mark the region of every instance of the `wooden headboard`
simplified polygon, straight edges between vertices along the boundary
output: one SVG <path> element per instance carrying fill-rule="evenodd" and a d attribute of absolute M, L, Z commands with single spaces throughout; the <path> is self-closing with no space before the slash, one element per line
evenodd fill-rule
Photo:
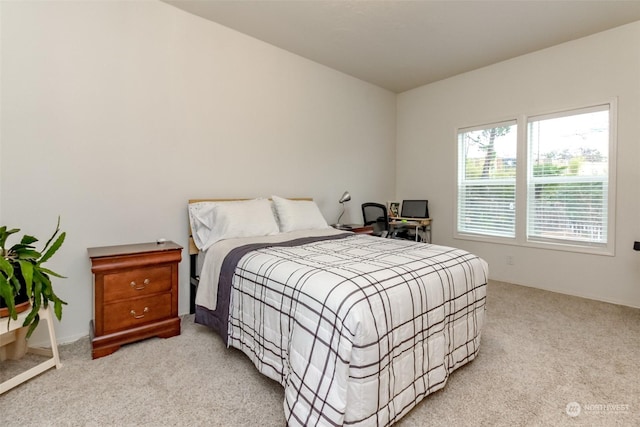
<path fill-rule="evenodd" d="M 205 198 L 201 199 L 189 199 L 188 204 L 203 202 L 227 202 L 234 201 L 253 200 L 250 198 Z M 193 240 L 191 227 L 189 221 L 189 255 L 197 255 L 199 251 Z M 301 200 L 312 201 L 313 198 L 304 197 L 300 198 L 287 198 L 290 200 Z"/>

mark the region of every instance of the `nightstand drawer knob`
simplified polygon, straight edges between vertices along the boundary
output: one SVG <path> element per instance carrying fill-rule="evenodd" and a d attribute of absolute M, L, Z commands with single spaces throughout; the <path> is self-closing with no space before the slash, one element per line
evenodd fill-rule
<path fill-rule="evenodd" d="M 131 310 L 130 313 L 132 317 L 136 319 L 140 319 L 144 317 L 146 312 L 147 313 L 149 312 L 149 308 L 147 307 L 145 307 L 142 314 L 138 315 L 137 314 L 135 310 Z"/>
<path fill-rule="evenodd" d="M 144 280 L 142 285 L 138 286 L 136 282 L 134 281 L 131 282 L 130 285 L 134 290 L 141 290 L 145 289 L 146 285 L 148 285 L 150 282 L 150 278 L 149 280 L 148 278 Z"/>

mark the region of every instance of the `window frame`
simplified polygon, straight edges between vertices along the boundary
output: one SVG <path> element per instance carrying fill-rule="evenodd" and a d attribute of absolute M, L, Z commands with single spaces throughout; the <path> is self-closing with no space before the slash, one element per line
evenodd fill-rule
<path fill-rule="evenodd" d="M 617 186 L 616 180 L 617 162 L 617 98 L 613 98 L 606 101 L 554 109 L 546 112 L 522 114 L 514 117 L 488 121 L 484 124 L 472 126 L 459 126 L 454 131 L 454 136 L 456 152 L 455 161 L 454 217 L 453 238 L 455 239 L 512 245 L 535 248 L 611 256 L 615 255 L 616 192 Z M 608 105 L 609 116 L 608 171 L 607 212 L 607 241 L 603 244 L 596 244 L 589 242 L 546 240 L 534 239 L 530 241 L 527 237 L 528 205 L 527 197 L 529 158 L 528 124 L 532 120 L 538 120 L 546 118 L 571 116 L 599 109 L 606 110 Z M 458 203 L 460 180 L 460 152 L 459 133 L 467 131 L 492 128 L 501 124 L 515 121 L 517 128 L 515 210 L 515 237 L 490 236 L 479 234 L 463 232 L 458 229 L 459 201 Z"/>

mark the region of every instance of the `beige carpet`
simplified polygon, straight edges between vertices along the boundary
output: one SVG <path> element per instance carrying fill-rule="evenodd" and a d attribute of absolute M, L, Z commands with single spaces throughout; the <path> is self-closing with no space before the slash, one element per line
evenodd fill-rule
<path fill-rule="evenodd" d="M 483 333 L 480 354 L 476 360 L 453 373 L 444 389 L 427 397 L 397 426 L 640 426 L 640 310 L 598 302 L 492 281 L 488 290 L 488 322 Z M 60 347 L 63 369 L 51 370 L 0 396 L 0 426 L 256 426 L 284 426 L 281 386 L 259 374 L 243 353 L 224 347 L 219 337 L 206 328 L 194 324 L 190 315 L 183 318 L 182 335 L 169 339 L 152 339 L 126 346 L 110 356 L 91 361 L 89 338 Z M 0 366 L 0 381 L 20 368 L 17 363 L 4 361 Z M 572 402 L 580 404 L 571 406 L 573 416 L 568 415 L 566 406 Z M 33 363 L 35 356 L 29 356 L 20 363 Z"/>

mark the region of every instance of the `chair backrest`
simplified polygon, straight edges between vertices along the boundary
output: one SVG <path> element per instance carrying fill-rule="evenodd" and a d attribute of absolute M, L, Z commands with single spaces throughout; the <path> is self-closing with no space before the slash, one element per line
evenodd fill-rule
<path fill-rule="evenodd" d="M 381 229 L 380 231 L 385 230 L 389 230 L 389 222 L 387 210 L 386 205 L 372 202 L 362 203 L 362 209 L 364 225 L 369 225 L 374 224 L 374 227 L 377 227 Z"/>
<path fill-rule="evenodd" d="M 429 218 L 428 204 L 428 200 L 403 200 L 401 210 L 400 216 L 404 218 Z"/>

